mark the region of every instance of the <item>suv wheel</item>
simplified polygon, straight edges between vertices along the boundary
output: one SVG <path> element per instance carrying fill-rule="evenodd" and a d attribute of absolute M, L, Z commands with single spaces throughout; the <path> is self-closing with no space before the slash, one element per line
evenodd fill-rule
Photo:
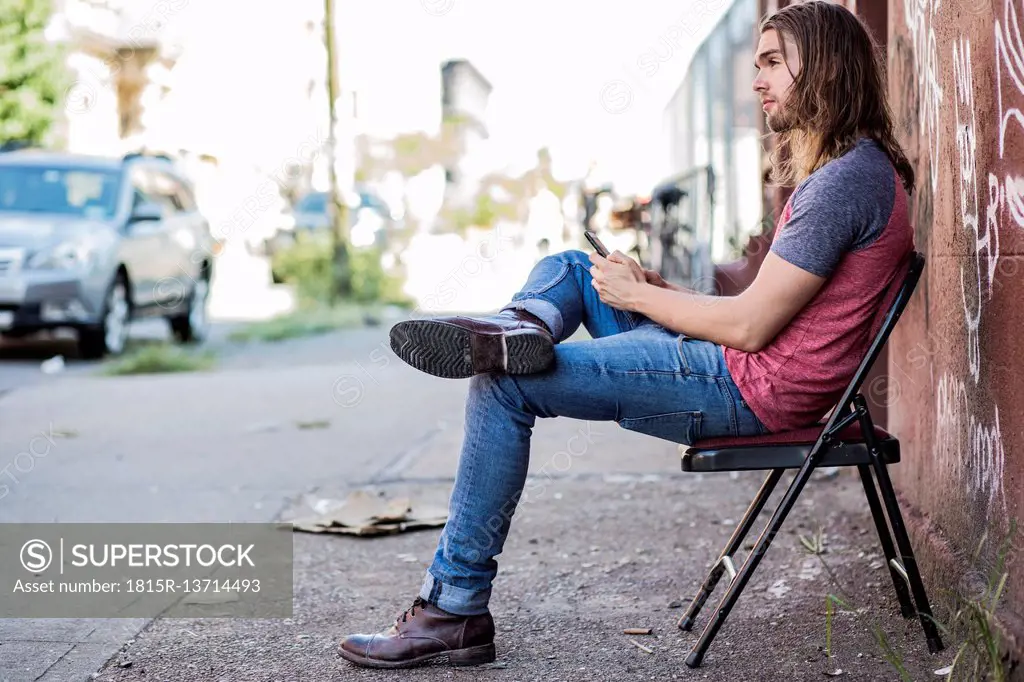
<path fill-rule="evenodd" d="M 124 350 L 127 340 L 130 322 L 130 306 L 127 287 L 124 276 L 118 274 L 107 295 L 104 305 L 103 316 L 99 326 L 80 329 L 78 336 L 78 344 L 79 354 L 86 359 L 99 359 L 106 355 L 120 355 Z"/>
<path fill-rule="evenodd" d="M 209 331 L 209 323 L 207 313 L 207 305 L 209 293 L 209 272 L 204 272 L 200 278 L 196 280 L 190 294 L 188 308 L 186 313 L 168 318 L 172 332 L 176 340 L 181 343 L 196 343 L 204 341 Z"/>

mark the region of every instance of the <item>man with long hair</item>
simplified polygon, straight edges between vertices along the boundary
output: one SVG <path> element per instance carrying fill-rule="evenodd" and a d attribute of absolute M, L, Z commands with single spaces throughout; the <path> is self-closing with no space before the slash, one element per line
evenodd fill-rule
<path fill-rule="evenodd" d="M 775 181 L 795 188 L 780 217 L 773 243 L 754 282 L 737 296 L 715 297 L 677 288 L 617 251 L 607 258 L 572 250 L 540 259 L 522 290 L 498 313 L 487 318 L 447 317 L 400 322 L 391 331 L 391 347 L 410 366 L 441 377 L 471 377 L 465 417 L 465 436 L 446 524 L 418 597 L 390 628 L 374 635 L 351 635 L 341 642 L 341 655 L 356 664 L 374 667 L 409 667 L 443 655 L 455 666 L 494 661 L 494 624 L 488 608 L 497 561 L 526 482 L 532 428 L 537 417 L 565 416 L 582 420 L 615 421 L 624 428 L 680 443 L 721 436 L 748 436 L 804 427 L 818 420 L 835 404 L 866 352 L 890 287 L 901 275 L 914 240 L 906 209 L 915 174 L 894 138 L 878 49 L 863 24 L 847 9 L 821 0 L 789 6 L 762 21 L 753 84 L 778 144 L 790 151 L 784 159 L 773 158 Z M 583 324 L 593 339 L 561 344 Z"/>

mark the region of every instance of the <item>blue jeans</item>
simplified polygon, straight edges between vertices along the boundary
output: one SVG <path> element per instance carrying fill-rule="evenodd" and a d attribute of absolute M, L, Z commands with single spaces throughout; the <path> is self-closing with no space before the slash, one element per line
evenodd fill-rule
<path fill-rule="evenodd" d="M 768 432 L 742 399 L 727 370 L 721 346 L 670 331 L 639 314 L 617 310 L 602 302 L 591 284 L 589 256 L 581 251 L 568 251 L 542 258 L 534 267 L 525 286 L 504 309 L 523 309 L 544 320 L 558 342 L 565 340 L 583 324 L 593 339 L 556 344 L 554 365 L 544 372 L 526 375 L 482 374 L 471 377 L 465 415 L 465 434 L 447 520 L 419 596 L 454 614 L 470 615 L 486 613 L 500 554 L 526 483 L 532 429 L 537 418 L 562 416 L 591 421 L 615 421 L 623 428 L 679 443 L 691 443 L 701 438 L 763 434 Z"/>

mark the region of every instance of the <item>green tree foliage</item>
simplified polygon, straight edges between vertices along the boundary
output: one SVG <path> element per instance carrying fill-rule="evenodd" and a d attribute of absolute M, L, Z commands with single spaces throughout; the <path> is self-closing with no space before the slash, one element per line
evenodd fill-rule
<path fill-rule="evenodd" d="M 33 144 L 45 143 L 46 136 L 58 114 L 67 80 L 61 48 L 46 41 L 44 32 L 52 11 L 52 0 L 0 0 L 0 144 L 12 141 L 23 141 Z"/>

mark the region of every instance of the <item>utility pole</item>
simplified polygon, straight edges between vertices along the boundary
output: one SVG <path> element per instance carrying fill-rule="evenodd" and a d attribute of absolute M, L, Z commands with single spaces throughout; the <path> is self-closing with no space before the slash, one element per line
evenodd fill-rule
<path fill-rule="evenodd" d="M 333 285 L 330 294 L 330 306 L 335 306 L 351 292 L 351 276 L 349 246 L 349 220 L 347 204 L 340 195 L 337 173 L 337 120 L 336 101 L 339 95 L 338 72 L 336 61 L 336 52 L 334 18 L 334 0 L 324 0 L 324 27 L 327 62 L 327 85 L 329 109 L 328 162 L 330 209 L 332 228 Z"/>

